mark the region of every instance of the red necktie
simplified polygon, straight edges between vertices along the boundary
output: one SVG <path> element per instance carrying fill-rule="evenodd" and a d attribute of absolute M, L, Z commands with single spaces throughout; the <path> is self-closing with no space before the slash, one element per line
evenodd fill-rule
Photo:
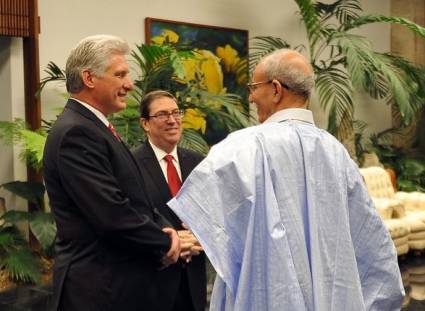
<path fill-rule="evenodd" d="M 176 195 L 179 190 L 181 186 L 181 181 L 179 177 L 176 169 L 173 163 L 173 156 L 168 154 L 164 158 L 164 159 L 167 163 L 167 176 L 169 189 L 173 197 Z"/>
<path fill-rule="evenodd" d="M 112 133 L 118 141 L 122 141 L 120 139 L 120 137 L 111 123 L 109 123 L 108 127 L 111 131 Z"/>

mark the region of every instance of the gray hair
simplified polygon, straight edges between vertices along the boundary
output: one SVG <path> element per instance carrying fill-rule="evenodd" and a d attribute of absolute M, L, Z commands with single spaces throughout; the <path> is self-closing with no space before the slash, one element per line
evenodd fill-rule
<path fill-rule="evenodd" d="M 264 66 L 264 72 L 267 79 L 271 80 L 275 79 L 286 85 L 290 91 L 307 99 L 310 97 L 314 84 L 314 74 L 310 64 L 301 54 L 296 51 L 289 49 L 279 49 L 266 56 L 261 62 Z M 297 54 L 303 58 L 282 57 L 290 53 Z M 301 61 L 303 59 L 306 61 Z"/>
<path fill-rule="evenodd" d="M 77 45 L 71 52 L 67 60 L 65 72 L 66 74 L 66 88 L 69 93 L 79 93 L 83 88 L 84 84 L 80 73 L 84 70 L 88 70 L 96 76 L 101 77 L 108 68 L 111 56 L 116 55 L 125 55 L 129 53 L 130 49 L 128 43 L 122 39 L 118 37 L 110 35 L 97 35 L 87 37 L 80 41 Z"/>

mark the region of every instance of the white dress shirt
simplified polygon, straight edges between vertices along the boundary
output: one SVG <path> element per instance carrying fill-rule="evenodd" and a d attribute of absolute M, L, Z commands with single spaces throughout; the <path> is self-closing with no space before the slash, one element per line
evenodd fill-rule
<path fill-rule="evenodd" d="M 160 165 L 162 171 L 167 182 L 168 184 L 167 169 L 167 161 L 163 158 L 168 154 L 169 154 L 173 156 L 173 163 L 176 168 L 177 172 L 179 176 L 180 180 L 182 180 L 181 173 L 178 156 L 177 153 L 177 146 L 175 146 L 171 152 L 167 153 L 158 147 L 149 140 L 149 142 Z"/>
<path fill-rule="evenodd" d="M 108 120 L 104 114 L 92 106 L 82 101 L 72 97 L 70 98 L 76 101 L 92 112 L 92 113 L 96 115 L 96 116 L 101 122 L 105 124 L 106 127 L 108 127 L 110 122 Z"/>

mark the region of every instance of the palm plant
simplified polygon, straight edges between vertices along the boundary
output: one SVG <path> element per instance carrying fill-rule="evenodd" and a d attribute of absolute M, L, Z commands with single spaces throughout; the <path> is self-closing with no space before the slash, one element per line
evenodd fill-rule
<path fill-rule="evenodd" d="M 41 272 L 40 257 L 52 258 L 53 252 L 53 245 L 56 233 L 56 228 L 51 214 L 42 211 L 29 213 L 30 212 L 10 210 L 1 216 L 0 233 L 0 269 L 4 269 L 10 278 L 15 281 L 27 283 L 36 283 L 40 281 Z M 43 185 L 40 183 L 22 182 L 16 181 L 0 185 L 3 188 L 22 198 L 26 199 L 30 202 L 37 205 L 41 209 L 45 190 Z M 39 250 L 37 255 L 31 249 L 27 241 L 23 236 L 22 232 L 18 228 L 18 224 L 23 222 L 28 223 L 32 234 L 37 238 L 42 248 Z"/>
<path fill-rule="evenodd" d="M 415 113 L 423 107 L 425 96 L 425 76 L 423 68 L 417 67 L 400 57 L 386 53 L 380 53 L 373 51 L 372 46 L 367 38 L 353 33 L 354 30 L 364 25 L 378 22 L 404 25 L 420 36 L 425 37 L 425 29 L 403 18 L 378 15 L 360 15 L 362 10 L 358 0 L 339 0 L 329 4 L 308 0 L 294 0 L 299 8 L 299 13 L 306 29 L 308 40 L 308 50 L 316 78 L 316 87 L 321 108 L 329 110 L 328 121 L 328 130 L 345 143 L 347 137 L 354 142 L 353 120 L 355 105 L 353 101 L 353 94 L 355 90 L 363 91 L 375 99 L 381 99 L 387 104 L 392 105 L 394 110 L 399 114 L 403 126 L 408 124 L 414 120 Z M 250 64 L 251 69 L 257 64 L 260 58 L 276 49 L 290 47 L 289 43 L 282 39 L 271 37 L 260 36 L 254 38 L 253 51 Z M 303 46 L 295 46 L 299 50 Z"/>
<path fill-rule="evenodd" d="M 29 182 L 13 181 L 0 185 L 0 187 L 10 192 L 15 195 L 24 199 L 33 204 L 37 212 L 16 211 L 11 209 L 0 216 L 0 270 L 4 270 L 10 279 L 18 282 L 31 283 L 35 283 L 40 280 L 41 272 L 40 257 L 52 258 L 53 252 L 53 245 L 56 232 L 56 228 L 54 224 L 52 215 L 48 212 L 44 212 L 44 197 L 45 189 L 43 183 L 33 182 Z M 42 155 L 46 136 L 46 132 L 42 129 L 38 131 L 29 131 L 23 120 L 17 119 L 13 122 L 0 122 L 0 137 L 5 144 L 12 145 L 19 144 L 23 148 L 19 158 L 31 165 L 34 169 L 41 169 Z M 19 229 L 19 223 L 25 223 L 29 224 L 30 231 L 40 244 L 41 248 L 36 255 L 31 249 L 27 241 Z"/>

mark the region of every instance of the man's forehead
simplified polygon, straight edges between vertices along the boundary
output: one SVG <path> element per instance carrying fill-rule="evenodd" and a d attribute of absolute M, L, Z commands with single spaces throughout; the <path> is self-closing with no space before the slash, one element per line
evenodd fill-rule
<path fill-rule="evenodd" d="M 254 80 L 254 78 L 263 77 L 265 76 L 264 67 L 263 69 L 264 65 L 261 63 L 257 65 L 254 69 L 252 77 Z"/>
<path fill-rule="evenodd" d="M 161 111 L 159 110 L 177 109 L 178 107 L 177 103 L 172 98 L 166 97 L 161 97 L 152 101 L 151 106 L 150 104 L 151 110 L 156 110 Z"/>

